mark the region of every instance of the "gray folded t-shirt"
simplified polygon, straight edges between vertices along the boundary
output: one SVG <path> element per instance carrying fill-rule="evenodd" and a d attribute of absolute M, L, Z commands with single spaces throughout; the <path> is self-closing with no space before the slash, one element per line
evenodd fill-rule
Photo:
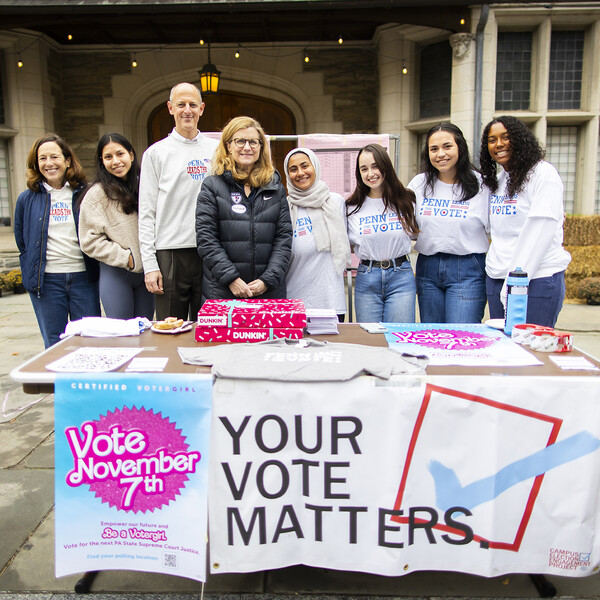
<path fill-rule="evenodd" d="M 278 339 L 273 341 L 243 344 L 227 344 L 194 348 L 179 347 L 178 352 L 183 362 L 189 364 L 208 366 L 212 365 L 211 373 L 217 377 L 239 379 L 257 379 L 287 381 L 344 381 L 360 375 L 370 375 L 385 379 L 397 374 L 406 374 L 417 375 L 425 373 L 424 369 L 428 361 L 426 357 L 401 354 L 389 348 L 368 346 L 354 344 L 322 342 L 308 339 L 296 340 Z"/>

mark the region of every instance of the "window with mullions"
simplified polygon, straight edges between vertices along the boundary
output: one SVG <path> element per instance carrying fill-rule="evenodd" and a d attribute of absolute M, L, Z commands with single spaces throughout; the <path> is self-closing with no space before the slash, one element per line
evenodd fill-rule
<path fill-rule="evenodd" d="M 580 109 L 581 104 L 581 90 L 583 65 L 584 31 L 553 31 L 551 41 L 548 104 L 548 110 Z"/>
<path fill-rule="evenodd" d="M 496 84 L 495 103 L 495 110 L 528 110 L 530 105 L 532 32 L 499 32 L 497 42 Z"/>
<path fill-rule="evenodd" d="M 452 50 L 448 41 L 441 42 L 422 47 L 420 51 L 420 85 L 419 118 L 441 117 L 450 114 L 451 79 L 452 69 Z"/>
<path fill-rule="evenodd" d="M 577 155 L 578 127 L 574 126 L 552 126 L 547 128 L 546 155 L 546 160 L 554 165 L 558 171 L 562 179 L 564 188 L 564 201 L 565 211 L 570 214 L 574 213 L 575 184 L 577 168 Z"/>

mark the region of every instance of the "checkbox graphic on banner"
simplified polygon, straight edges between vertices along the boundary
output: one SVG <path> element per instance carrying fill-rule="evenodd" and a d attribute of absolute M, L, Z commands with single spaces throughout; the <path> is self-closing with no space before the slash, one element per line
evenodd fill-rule
<path fill-rule="evenodd" d="M 518 551 L 532 513 L 545 473 L 551 469 L 593 452 L 600 447 L 600 440 L 585 431 L 556 442 L 563 420 L 551 416 L 434 385 L 427 385 L 411 438 L 394 508 L 403 514 L 391 518 L 398 523 L 408 523 L 408 507 L 435 507 L 443 513 L 450 508 L 459 507 L 473 527 L 474 539 L 481 547 Z M 440 521 L 432 525 L 437 530 L 463 537 L 464 533 Z"/>

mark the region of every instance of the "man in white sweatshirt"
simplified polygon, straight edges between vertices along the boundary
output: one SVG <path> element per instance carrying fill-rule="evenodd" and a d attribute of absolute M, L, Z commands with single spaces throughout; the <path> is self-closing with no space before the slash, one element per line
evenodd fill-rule
<path fill-rule="evenodd" d="M 188 83 L 179 83 L 172 88 L 167 105 L 176 125 L 168 136 L 148 148 L 142 157 L 139 196 L 139 232 L 140 246 L 147 290 L 155 295 L 156 318 L 161 320 L 169 316 L 195 320 L 201 303 L 202 265 L 196 246 L 195 221 L 196 200 L 205 176 L 209 174 L 213 154 L 219 141 L 204 136 L 198 129 L 198 121 L 204 110 L 201 94 L 197 87 Z"/>

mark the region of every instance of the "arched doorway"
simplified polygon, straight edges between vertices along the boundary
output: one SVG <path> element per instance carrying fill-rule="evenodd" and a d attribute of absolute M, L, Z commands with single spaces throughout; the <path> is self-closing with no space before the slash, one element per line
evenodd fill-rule
<path fill-rule="evenodd" d="M 200 120 L 199 124 L 201 131 L 220 131 L 232 117 L 243 115 L 251 116 L 260 122 L 266 133 L 273 135 L 296 135 L 296 123 L 292 112 L 279 103 L 254 96 L 239 94 L 232 92 L 219 92 L 217 95 L 204 96 L 205 106 L 204 113 Z M 148 123 L 148 144 L 152 144 L 170 133 L 173 127 L 173 120 L 165 103 L 156 108 L 151 114 Z M 297 145 L 293 142 L 287 141 L 276 141 L 271 144 L 272 153 L 275 164 L 280 173 L 285 185 L 285 177 L 283 173 L 283 161 L 287 153 Z"/>

